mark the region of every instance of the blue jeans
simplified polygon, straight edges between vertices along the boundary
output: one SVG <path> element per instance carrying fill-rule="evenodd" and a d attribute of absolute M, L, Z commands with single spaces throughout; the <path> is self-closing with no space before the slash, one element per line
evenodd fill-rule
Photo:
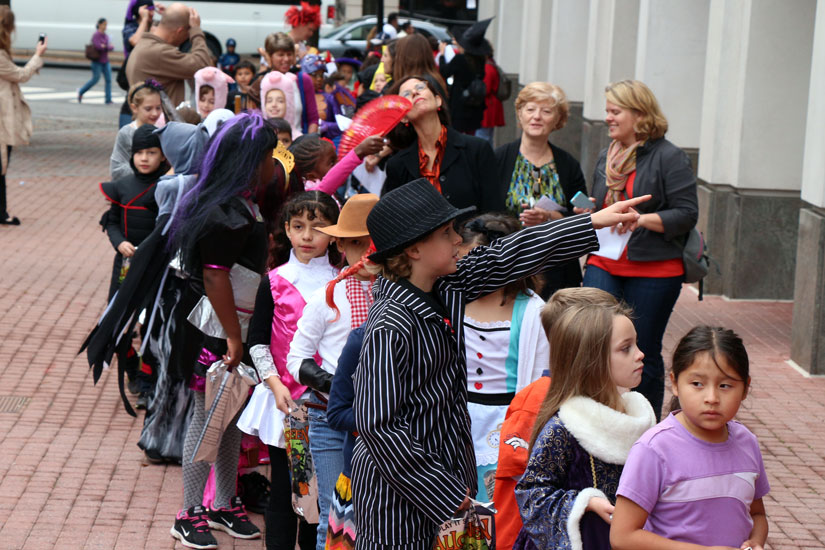
<path fill-rule="evenodd" d="M 111 67 L 109 62 L 103 63 L 91 61 L 92 77 L 78 92 L 81 97 L 85 93 L 90 89 L 99 81 L 101 74 L 103 74 L 105 82 L 105 99 L 106 103 L 112 103 L 111 83 L 112 79 L 111 74 Z"/>
<path fill-rule="evenodd" d="M 663 278 L 627 277 L 614 276 L 597 266 L 588 265 L 584 275 L 583 286 L 599 288 L 608 292 L 631 307 L 634 313 L 634 325 L 637 332 L 638 346 L 644 354 L 644 368 L 641 384 L 634 390 L 644 395 L 652 405 L 658 422 L 662 409 L 664 394 L 664 362 L 661 354 L 663 337 L 672 311 L 680 293 L 684 276 Z"/>
<path fill-rule="evenodd" d="M 318 409 L 309 408 L 308 412 L 309 422 L 309 446 L 317 478 L 319 509 L 320 514 L 317 531 L 316 550 L 324 550 L 326 541 L 330 504 L 337 479 L 342 472 L 344 467 L 343 448 L 345 433 L 331 429 L 326 420 L 326 412 Z M 308 401 L 318 404 L 322 403 L 313 393 Z"/>

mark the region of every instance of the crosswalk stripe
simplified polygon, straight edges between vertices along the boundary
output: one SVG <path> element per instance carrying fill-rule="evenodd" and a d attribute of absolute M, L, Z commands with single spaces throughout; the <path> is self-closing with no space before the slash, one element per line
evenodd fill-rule
<path fill-rule="evenodd" d="M 23 90 L 26 101 L 62 100 L 71 100 L 71 102 L 77 102 L 77 91 L 59 92 L 54 91 L 38 93 L 27 93 Z M 90 90 L 84 94 L 83 103 L 103 103 L 105 99 L 105 93 L 101 91 L 94 91 Z M 123 101 L 124 95 L 120 94 L 112 94 L 112 100 L 118 102 Z"/>

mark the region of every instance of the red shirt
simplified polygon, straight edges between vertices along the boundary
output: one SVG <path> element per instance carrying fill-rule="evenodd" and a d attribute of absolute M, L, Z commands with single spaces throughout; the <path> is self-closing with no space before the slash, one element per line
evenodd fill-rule
<path fill-rule="evenodd" d="M 419 159 L 419 168 L 420 176 L 427 179 L 441 194 L 441 187 L 439 178 L 440 174 L 440 167 L 446 146 L 447 138 L 447 127 L 442 125 L 440 135 L 436 143 L 436 154 L 433 163 L 432 168 L 428 170 L 429 157 L 424 151 L 419 143 L 418 155 Z"/>
<path fill-rule="evenodd" d="M 681 258 L 657 261 L 630 261 L 627 256 L 627 246 L 618 260 L 613 260 L 602 256 L 592 255 L 588 258 L 587 265 L 592 265 L 600 268 L 615 276 L 628 277 L 663 278 L 680 276 L 684 274 L 684 266 Z M 629 175 L 625 190 L 626 198 L 633 198 L 633 185 L 635 181 L 636 171 Z"/>

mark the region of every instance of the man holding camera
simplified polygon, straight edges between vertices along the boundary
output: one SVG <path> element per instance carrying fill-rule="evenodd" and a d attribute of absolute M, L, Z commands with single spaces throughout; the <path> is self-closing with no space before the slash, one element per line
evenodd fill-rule
<path fill-rule="evenodd" d="M 150 78 L 160 82 L 175 107 L 185 99 L 185 81 L 193 77 L 198 70 L 212 64 L 212 55 L 207 47 L 204 34 L 200 27 L 201 21 L 197 11 L 181 3 L 173 3 L 165 9 L 159 24 L 141 36 L 131 53 L 126 69 L 126 73 L 130 86 Z M 177 48 L 188 39 L 192 42 L 191 52 L 183 53 Z"/>

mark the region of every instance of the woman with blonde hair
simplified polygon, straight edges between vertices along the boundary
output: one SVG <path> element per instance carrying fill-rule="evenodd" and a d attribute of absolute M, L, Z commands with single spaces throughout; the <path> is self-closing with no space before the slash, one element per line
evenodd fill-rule
<path fill-rule="evenodd" d="M 520 138 L 497 149 L 495 154 L 502 202 L 499 208 L 519 217 L 525 226 L 532 226 L 547 221 L 562 218 L 574 214 L 570 199 L 578 192 L 587 193 L 584 177 L 579 162 L 568 152 L 550 143 L 549 137 L 551 133 L 564 127 L 569 115 L 569 105 L 564 91 L 558 86 L 545 82 L 533 82 L 524 87 L 516 98 L 515 104 L 517 121 L 522 130 Z M 579 286 L 582 280 L 582 275 L 578 260 L 572 260 L 544 271 L 545 284 L 541 295 L 546 301 L 557 289 Z M 548 208 L 546 199 L 542 200 L 543 196 L 553 201 Z"/>
<path fill-rule="evenodd" d="M 28 81 L 43 65 L 42 55 L 47 50 L 47 41 L 45 37 L 36 45 L 34 54 L 24 67 L 17 67 L 11 57 L 12 35 L 15 29 L 15 17 L 9 6 L 0 5 L 0 225 L 20 225 L 20 219 L 10 216 L 7 210 L 5 175 L 13 146 L 27 145 L 33 131 L 31 119 L 31 112 L 21 93 L 19 84 Z"/>
<path fill-rule="evenodd" d="M 599 209 L 634 196 L 649 194 L 654 198 L 639 206 L 640 220 L 617 229 L 618 234 L 631 233 L 625 249 L 617 260 L 591 255 L 587 262 L 583 284 L 605 290 L 632 307 L 635 313 L 634 324 L 639 337 L 639 346 L 645 355 L 642 381 L 636 389 L 650 401 L 658 419 L 662 408 L 664 389 L 664 364 L 661 354 L 663 337 L 670 315 L 679 295 L 684 277 L 682 241 L 695 225 L 698 217 L 697 186 L 690 160 L 684 151 L 664 138 L 668 125 L 653 93 L 644 83 L 632 79 L 609 84 L 606 89 L 606 121 L 612 142 L 607 149 L 602 151 L 596 164 L 592 192 L 595 208 Z"/>

